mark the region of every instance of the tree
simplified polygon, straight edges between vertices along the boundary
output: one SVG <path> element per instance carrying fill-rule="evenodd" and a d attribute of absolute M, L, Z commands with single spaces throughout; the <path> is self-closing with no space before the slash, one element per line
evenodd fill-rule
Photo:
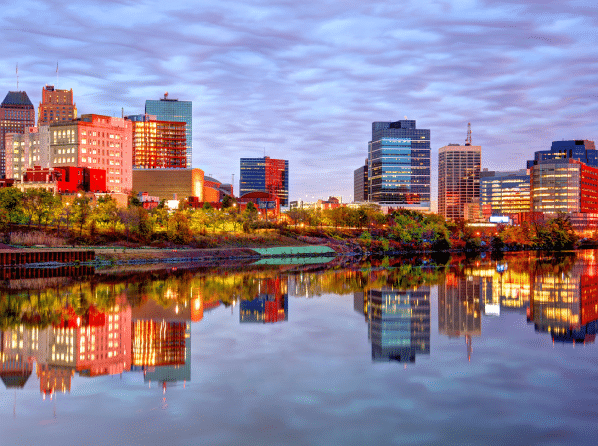
<path fill-rule="evenodd" d="M 116 233 L 116 226 L 120 220 L 119 216 L 119 212 L 116 200 L 115 200 L 109 195 L 98 198 L 98 203 L 94 210 L 94 216 L 98 222 L 107 226 L 110 228 L 112 233 Z"/>
<path fill-rule="evenodd" d="M 9 218 L 11 222 L 16 222 L 18 218 L 22 213 L 22 199 L 23 195 L 21 191 L 16 188 L 12 187 L 5 188 L 0 188 L 0 208 L 4 209 L 8 212 Z"/>
<path fill-rule="evenodd" d="M 252 202 L 248 202 L 246 208 L 243 212 L 241 216 L 242 225 L 244 232 L 250 232 L 258 218 L 258 210 Z"/>
<path fill-rule="evenodd" d="M 230 196 L 226 195 L 224 195 L 222 202 L 222 209 L 226 209 L 229 208 L 233 205 L 234 201 Z"/>
<path fill-rule="evenodd" d="M 74 224 L 79 225 L 79 236 L 82 236 L 82 232 L 84 226 L 88 220 L 91 214 L 90 200 L 86 196 L 82 194 L 78 194 L 72 204 L 72 216 Z"/>

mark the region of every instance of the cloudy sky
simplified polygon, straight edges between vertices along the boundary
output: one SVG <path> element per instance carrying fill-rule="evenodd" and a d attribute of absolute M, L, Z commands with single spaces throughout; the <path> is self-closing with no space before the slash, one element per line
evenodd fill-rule
<path fill-rule="evenodd" d="M 25 90 L 37 108 L 45 83 L 74 91 L 79 114 L 96 113 L 114 115 L 142 113 L 146 99 L 159 99 L 167 90 L 170 97 L 193 101 L 193 165 L 224 182 L 230 182 L 233 174 L 238 188 L 239 158 L 266 155 L 290 160 L 290 200 L 342 195 L 345 202 L 353 198 L 353 171 L 366 159 L 372 121 L 416 119 L 418 127 L 432 129 L 432 187 L 435 192 L 438 148 L 449 143 L 464 143 L 468 122 L 472 123 L 473 143 L 483 147 L 483 168 L 522 169 L 535 150 L 547 149 L 554 139 L 597 139 L 598 8 L 595 1 L 458 1 L 228 0 L 142 0 L 62 1 L 5 0 L 0 11 L 0 91 L 16 90 L 16 63 L 19 67 L 19 89 Z"/>

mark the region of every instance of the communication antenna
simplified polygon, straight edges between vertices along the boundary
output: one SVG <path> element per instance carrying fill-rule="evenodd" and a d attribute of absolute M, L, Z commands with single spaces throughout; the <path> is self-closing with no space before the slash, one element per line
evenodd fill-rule
<path fill-rule="evenodd" d="M 16 74 L 17 88 L 17 92 L 19 88 L 19 84 L 18 67 L 18 63 L 17 61 L 16 68 Z"/>
<path fill-rule="evenodd" d="M 56 89 L 58 89 L 58 85 L 59 73 L 58 61 L 57 60 L 56 71 Z"/>
<path fill-rule="evenodd" d="M 472 142 L 471 125 L 471 123 L 468 123 L 468 126 L 467 137 L 465 141 L 465 145 L 467 146 L 471 146 Z"/>

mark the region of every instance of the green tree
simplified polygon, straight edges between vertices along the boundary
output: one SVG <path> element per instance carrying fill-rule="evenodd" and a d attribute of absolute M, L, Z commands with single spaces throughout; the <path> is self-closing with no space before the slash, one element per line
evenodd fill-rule
<path fill-rule="evenodd" d="M 87 222 L 91 214 L 91 210 L 90 201 L 85 195 L 81 194 L 77 194 L 77 196 L 74 200 L 71 206 L 73 223 L 79 226 L 79 236 L 82 236 L 83 228 Z"/>
<path fill-rule="evenodd" d="M 14 222 L 18 221 L 20 215 L 22 215 L 22 200 L 23 196 L 22 192 L 18 189 L 13 187 L 9 187 L 5 188 L 0 188 L 0 208 L 5 209 L 8 213 L 10 221 Z"/>

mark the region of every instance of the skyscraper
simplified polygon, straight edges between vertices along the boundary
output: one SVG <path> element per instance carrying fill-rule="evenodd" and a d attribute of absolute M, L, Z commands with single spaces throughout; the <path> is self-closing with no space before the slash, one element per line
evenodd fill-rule
<path fill-rule="evenodd" d="M 5 148 L 5 136 L 9 133 L 17 133 L 24 134 L 26 129 L 35 125 L 35 114 L 34 107 L 25 91 L 9 91 L 5 98 L 0 106 L 0 176 L 5 179 L 5 161 L 6 157 Z"/>
<path fill-rule="evenodd" d="M 186 122 L 186 167 L 191 169 L 192 165 L 192 101 L 180 101 L 177 99 L 172 99 L 168 97 L 168 93 L 165 93 L 163 98 L 156 100 L 146 100 L 145 107 L 145 113 L 151 115 L 155 115 L 157 120 L 162 121 Z"/>
<path fill-rule="evenodd" d="M 288 206 L 289 185 L 288 160 L 272 159 L 266 156 L 262 158 L 241 158 L 240 163 L 240 196 L 250 192 L 266 192 L 278 196 L 281 206 Z"/>
<path fill-rule="evenodd" d="M 38 110 L 38 125 L 43 124 L 47 124 L 59 121 L 69 121 L 75 119 L 77 116 L 77 108 L 73 101 L 73 90 L 62 90 L 56 89 L 52 86 L 46 85 L 42 90 L 42 100 L 39 105 Z"/>
<path fill-rule="evenodd" d="M 577 213 L 594 214 L 598 212 L 598 152 L 593 141 L 585 140 L 573 140 L 569 141 L 553 141 L 550 151 L 539 151 L 535 152 L 534 160 L 529 160 L 527 164 L 530 171 L 530 186 L 531 212 L 542 212 L 546 214 L 571 213 Z"/>
<path fill-rule="evenodd" d="M 465 207 L 469 204 L 475 204 L 479 206 L 480 186 L 481 146 L 450 144 L 439 149 L 438 184 L 438 212 L 446 218 L 452 220 L 465 218 Z"/>
<path fill-rule="evenodd" d="M 598 151 L 596 150 L 594 141 L 586 140 L 569 140 L 565 141 L 553 141 L 550 150 L 542 151 L 536 151 L 533 160 L 527 160 L 527 169 L 542 162 L 549 161 L 553 161 L 563 159 L 575 159 L 589 166 L 598 167 Z"/>
<path fill-rule="evenodd" d="M 354 171 L 354 195 L 353 202 L 360 202 L 367 201 L 368 195 L 368 161 L 366 158 L 364 165 L 360 167 Z"/>
<path fill-rule="evenodd" d="M 416 129 L 416 120 L 400 120 L 395 122 L 372 122 L 372 139 L 369 143 L 368 154 L 368 180 L 369 186 L 368 201 L 375 202 L 380 204 L 426 211 L 430 211 L 430 129 Z"/>
<path fill-rule="evenodd" d="M 186 168 L 186 123 L 171 121 L 158 121 L 155 116 L 145 114 L 141 115 L 126 116 L 126 119 L 132 121 L 133 143 L 133 168 L 145 169 L 166 168 Z"/>

